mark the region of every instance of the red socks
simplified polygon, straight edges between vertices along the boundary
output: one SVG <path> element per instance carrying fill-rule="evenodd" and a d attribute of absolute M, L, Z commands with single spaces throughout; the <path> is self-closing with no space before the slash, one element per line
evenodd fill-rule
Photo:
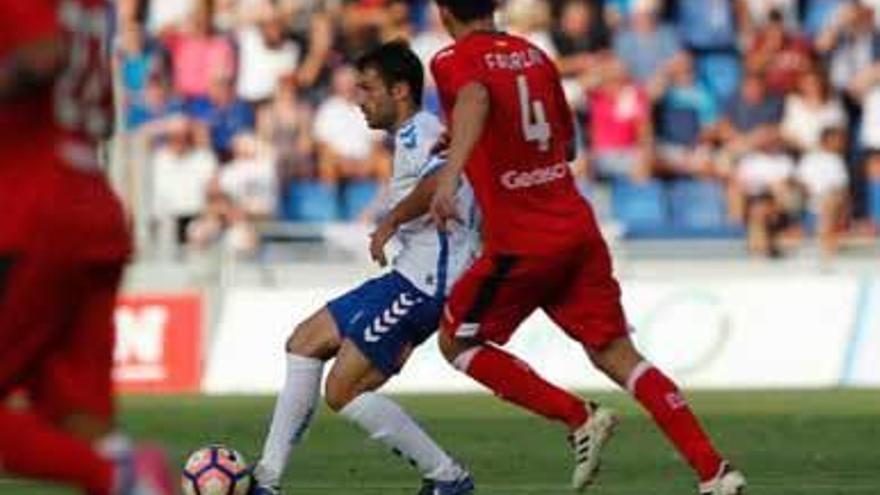
<path fill-rule="evenodd" d="M 701 481 L 709 480 L 716 475 L 723 460 L 716 451 L 676 385 L 662 373 L 647 362 L 643 362 L 635 368 L 627 385 L 629 390 L 652 416 L 655 422 L 699 476 Z"/>
<path fill-rule="evenodd" d="M 113 484 L 114 468 L 112 463 L 99 457 L 89 444 L 57 429 L 30 413 L 14 412 L 0 407 L 0 464 L 6 472 L 25 477 L 72 484 L 84 489 L 91 495 L 110 495 Z"/>
<path fill-rule="evenodd" d="M 546 418 L 562 422 L 572 429 L 580 427 L 588 419 L 588 412 L 585 403 L 577 397 L 548 383 L 524 362 L 496 347 L 484 345 L 463 354 L 455 362 L 456 367 L 493 391 L 497 396 Z"/>

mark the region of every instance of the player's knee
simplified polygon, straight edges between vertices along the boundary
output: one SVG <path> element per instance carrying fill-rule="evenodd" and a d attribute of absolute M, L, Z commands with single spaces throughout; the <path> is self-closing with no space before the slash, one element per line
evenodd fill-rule
<path fill-rule="evenodd" d="M 438 335 L 438 342 L 441 353 L 448 362 L 453 363 L 460 353 L 461 350 L 456 339 L 452 336 L 445 332 L 441 331 Z"/>
<path fill-rule="evenodd" d="M 338 337 L 330 332 L 324 330 L 308 321 L 297 325 L 286 343 L 285 348 L 286 352 L 290 354 L 318 359 L 330 359 L 338 350 L 340 342 Z"/>
<path fill-rule="evenodd" d="M 627 338 L 621 338 L 612 342 L 600 349 L 590 351 L 589 355 L 594 366 L 606 375 L 618 382 L 622 382 L 626 380 L 630 371 L 644 359 L 635 348 L 631 341 Z"/>
<path fill-rule="evenodd" d="M 335 412 L 339 412 L 347 405 L 357 397 L 358 392 L 352 385 L 340 380 L 333 378 L 332 375 L 326 380 L 324 399 L 328 407 Z"/>

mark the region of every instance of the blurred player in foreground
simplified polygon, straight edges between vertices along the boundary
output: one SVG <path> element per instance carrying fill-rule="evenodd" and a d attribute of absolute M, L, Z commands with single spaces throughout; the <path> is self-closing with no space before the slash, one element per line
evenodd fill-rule
<path fill-rule="evenodd" d="M 111 376 L 114 335 L 112 316 L 117 290 L 130 247 L 121 207 L 100 173 L 97 145 L 111 130 L 113 112 L 109 69 L 104 54 L 110 20 L 108 6 L 103 0 L 0 0 L 0 195 L 0 404 L 0 470 L 11 474 L 73 485 L 91 495 L 163 495 L 172 493 L 163 455 L 156 449 L 133 449 L 127 439 L 115 431 Z"/>
<path fill-rule="evenodd" d="M 336 358 L 325 385 L 325 399 L 329 407 L 414 464 L 424 478 L 420 495 L 462 495 L 472 493 L 474 485 L 469 473 L 440 448 L 400 406 L 390 399 L 374 392 L 400 371 L 411 351 L 437 330 L 447 289 L 472 260 L 472 228 L 464 225 L 439 233 L 427 215 L 443 160 L 431 152 L 444 130 L 438 118 L 420 110 L 425 75 L 419 59 L 404 43 L 390 42 L 365 55 L 358 63 L 358 88 L 361 108 L 370 127 L 393 133 L 395 150 L 390 191 L 390 209 L 372 235 L 371 254 L 380 265 L 386 266 L 385 244 L 395 236 L 403 248 L 392 261 L 392 270 L 333 300 L 297 326 L 286 345 L 287 369 L 285 385 L 279 394 L 263 454 L 255 469 L 258 495 L 277 494 L 284 469 L 291 452 L 307 428 L 316 409 L 325 362 Z M 468 215 L 472 200 L 466 187 L 455 187 L 451 206 L 460 216 Z"/>
<path fill-rule="evenodd" d="M 584 346 L 594 364 L 641 403 L 699 476 L 700 494 L 735 495 L 746 485 L 742 474 L 731 469 L 715 449 L 675 384 L 637 352 L 630 339 L 609 254 L 589 204 L 579 195 L 568 166 L 574 139 L 572 116 L 564 98 L 557 70 L 544 53 L 523 39 L 497 31 L 493 19 L 495 0 L 437 0 L 443 21 L 456 43 L 436 55 L 431 66 L 451 128 L 451 142 L 447 167 L 440 171 L 431 214 L 441 228 L 446 228 L 457 219 L 454 196 L 462 171 L 468 175 L 484 218 L 484 253 L 455 285 L 445 308 L 440 343 L 444 355 L 455 367 L 494 391 L 497 395 L 546 418 L 562 422 L 569 428 L 576 461 L 572 482 L 574 488 L 581 491 L 593 480 L 599 465 L 599 454 L 618 420 L 611 410 L 591 404 L 543 380 L 528 365 L 501 349 L 524 319 L 539 307 L 574 340 Z"/>

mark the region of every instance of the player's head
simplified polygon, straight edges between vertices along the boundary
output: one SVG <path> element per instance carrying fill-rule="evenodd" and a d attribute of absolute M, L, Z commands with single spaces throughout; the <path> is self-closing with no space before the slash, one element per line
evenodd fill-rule
<path fill-rule="evenodd" d="M 420 60 L 404 41 L 393 41 L 384 44 L 362 56 L 357 62 L 358 76 L 357 75 L 358 102 L 370 127 L 374 129 L 390 130 L 421 107 L 424 84 L 424 70 Z"/>
<path fill-rule="evenodd" d="M 492 22 L 497 5 L 497 0 L 436 0 L 440 13 L 443 24 L 453 37 L 457 37 L 458 33 L 463 32 L 463 27 L 478 23 Z"/>

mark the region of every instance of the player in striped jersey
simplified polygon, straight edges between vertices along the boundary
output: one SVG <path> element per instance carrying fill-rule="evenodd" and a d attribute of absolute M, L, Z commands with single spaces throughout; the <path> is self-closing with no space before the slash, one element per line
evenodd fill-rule
<path fill-rule="evenodd" d="M 393 236 L 402 247 L 391 263 L 393 269 L 334 300 L 297 326 L 287 344 L 287 372 L 285 384 L 280 392 L 262 456 L 255 468 L 256 495 L 277 494 L 287 460 L 307 428 L 316 409 L 325 361 L 336 358 L 325 384 L 325 400 L 330 407 L 415 465 L 424 479 L 419 495 L 465 495 L 475 489 L 470 474 L 438 446 L 406 412 L 390 399 L 374 392 L 401 369 L 411 351 L 436 331 L 449 287 L 471 262 L 476 236 L 470 224 L 474 218 L 470 190 L 462 185 L 458 192 L 459 225 L 447 232 L 439 232 L 426 214 L 436 185 L 435 174 L 446 162 L 432 152 L 444 130 L 436 116 L 420 111 L 424 72 L 418 58 L 405 44 L 394 42 L 382 46 L 359 60 L 359 99 L 369 127 L 393 133 L 395 149 L 388 210 L 372 236 L 371 255 L 383 267 L 386 263 L 384 247 Z"/>

